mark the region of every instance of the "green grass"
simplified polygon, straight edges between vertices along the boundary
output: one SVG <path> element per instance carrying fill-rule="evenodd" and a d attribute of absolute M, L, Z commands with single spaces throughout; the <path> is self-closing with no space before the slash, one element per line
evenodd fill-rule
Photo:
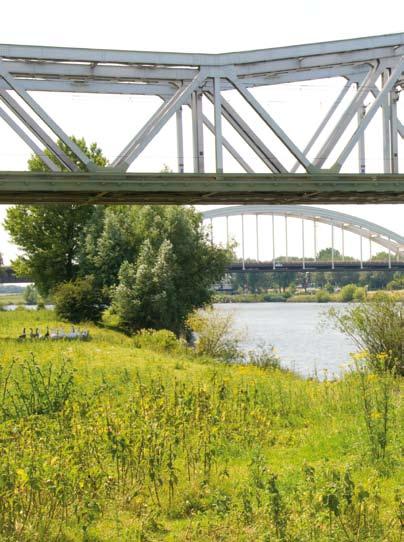
<path fill-rule="evenodd" d="M 55 320 L 53 311 L 0 312 L 0 541 L 158 541 L 360 541 L 400 541 L 397 493 L 399 485 L 400 438 L 399 381 L 387 383 L 371 374 L 364 379 L 374 434 L 381 435 L 381 391 L 388 389 L 390 401 L 388 442 L 384 458 L 374 454 L 367 430 L 359 377 L 352 374 L 337 382 L 306 381 L 291 373 L 243 366 L 225 366 L 210 360 L 197 358 L 179 345 L 170 353 L 135 348 L 133 339 L 113 330 L 88 325 L 92 339 L 87 342 L 17 340 L 22 328 L 71 327 Z"/>
<path fill-rule="evenodd" d="M 23 294 L 0 294 L 0 306 L 4 305 L 15 304 L 25 304 L 25 302 Z"/>

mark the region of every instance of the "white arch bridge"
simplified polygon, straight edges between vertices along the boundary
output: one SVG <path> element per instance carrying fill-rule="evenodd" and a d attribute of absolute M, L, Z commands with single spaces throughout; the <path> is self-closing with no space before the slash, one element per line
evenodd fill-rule
<path fill-rule="evenodd" d="M 352 270 L 404 270 L 404 236 L 377 224 L 348 214 L 311 206 L 287 205 L 244 205 L 218 208 L 203 212 L 203 222 L 208 224 L 212 244 L 217 241 L 217 219 L 225 219 L 225 224 L 221 228 L 224 233 L 224 244 L 228 246 L 234 242 L 234 225 L 241 229 L 241 240 L 238 244 L 241 249 L 241 258 L 228 266 L 231 272 L 251 271 Z M 326 248 L 328 257 L 319 259 L 319 255 L 321 244 Z M 246 249 L 251 249 L 251 243 L 254 247 L 255 256 L 246 258 Z M 297 256 L 292 256 L 290 252 L 291 245 L 301 253 Z M 246 216 L 249 221 L 248 239 L 246 235 Z M 383 258 L 375 257 L 380 251 L 386 254 Z M 319 236 L 319 227 L 323 230 Z"/>

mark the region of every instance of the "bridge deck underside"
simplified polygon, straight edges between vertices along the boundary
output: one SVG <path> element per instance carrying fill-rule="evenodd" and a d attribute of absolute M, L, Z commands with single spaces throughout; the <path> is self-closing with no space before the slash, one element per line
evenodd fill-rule
<path fill-rule="evenodd" d="M 185 174 L 119 173 L 115 171 L 100 171 L 93 173 L 84 172 L 80 173 L 0 172 L 0 203 L 8 204 L 29 203 L 83 203 L 127 204 L 132 203 L 145 204 L 149 203 L 168 204 L 218 204 L 269 203 L 273 204 L 304 203 L 404 203 L 404 174 L 227 174 L 219 175 L 211 174 Z"/>
<path fill-rule="evenodd" d="M 275 262 L 275 267 L 273 262 L 245 262 L 245 264 L 239 263 L 234 263 L 228 266 L 228 272 L 234 273 L 245 272 L 283 272 L 292 271 L 296 272 L 303 271 L 356 271 L 385 271 L 389 270 L 396 271 L 404 271 L 404 262 L 400 261 L 394 261 L 392 258 L 391 262 L 373 261 L 362 262 L 362 264 L 358 261 L 349 262 L 345 261 L 329 262 L 322 262 L 306 261 L 304 265 L 302 261 L 296 262 L 283 262 L 281 263 Z"/>

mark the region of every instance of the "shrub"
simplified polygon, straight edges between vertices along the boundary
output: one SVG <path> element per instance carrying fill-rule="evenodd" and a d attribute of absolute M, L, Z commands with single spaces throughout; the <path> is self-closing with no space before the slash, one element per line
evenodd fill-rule
<path fill-rule="evenodd" d="M 280 360 L 275 351 L 274 346 L 270 345 L 259 345 L 257 349 L 252 351 L 249 351 L 246 356 L 246 364 L 255 366 L 264 369 L 280 369 Z"/>
<path fill-rule="evenodd" d="M 386 369 L 394 370 L 399 374 L 404 375 L 404 306 L 395 297 L 384 294 L 378 294 L 369 300 L 349 308 L 343 313 L 330 309 L 329 314 L 334 320 L 338 329 L 350 337 L 361 351 L 367 351 L 368 365 L 374 370 Z M 380 367 L 380 356 L 388 357 Z"/>
<path fill-rule="evenodd" d="M 55 289 L 53 297 L 55 304 L 56 315 L 61 319 L 76 323 L 83 321 L 99 321 L 103 307 L 103 296 L 99 289 L 95 287 L 93 277 L 87 277 L 74 280 L 60 285 Z"/>
<path fill-rule="evenodd" d="M 35 305 L 38 301 L 38 293 L 34 285 L 27 285 L 24 291 L 24 299 L 27 305 Z"/>
<path fill-rule="evenodd" d="M 234 318 L 232 313 L 219 313 L 211 309 L 202 311 L 198 311 L 189 316 L 187 322 L 189 329 L 195 333 L 196 339 L 195 350 L 197 354 L 209 356 L 229 363 L 238 361 L 243 357 L 239 347 L 242 338 L 241 333 L 234 331 Z"/>
<path fill-rule="evenodd" d="M 357 288 L 355 284 L 346 284 L 341 290 L 339 295 L 341 301 L 346 302 L 352 301 L 354 299 L 354 295 Z"/>
<path fill-rule="evenodd" d="M 317 302 L 321 303 L 325 303 L 330 301 L 331 297 L 330 298 L 330 293 L 326 290 L 318 290 L 315 295 L 315 298 Z"/>
<path fill-rule="evenodd" d="M 361 302 L 365 301 L 366 297 L 366 289 L 363 287 L 357 287 L 354 293 L 353 299 L 356 301 L 360 301 Z"/>
<path fill-rule="evenodd" d="M 183 348 L 183 342 L 177 338 L 175 334 L 171 331 L 163 329 L 161 330 L 152 330 L 142 329 L 134 337 L 134 343 L 135 347 L 148 349 L 160 352 L 170 352 L 177 351 Z"/>

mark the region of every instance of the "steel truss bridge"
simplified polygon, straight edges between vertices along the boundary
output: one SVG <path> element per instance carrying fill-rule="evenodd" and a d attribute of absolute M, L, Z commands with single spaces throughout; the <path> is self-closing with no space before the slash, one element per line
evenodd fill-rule
<path fill-rule="evenodd" d="M 49 170 L 45 173 L 0 172 L 0 203 L 42 202 L 117 203 L 306 203 L 365 202 L 404 203 L 404 176 L 399 170 L 399 145 L 404 137 L 404 126 L 398 115 L 398 100 L 404 85 L 404 33 L 388 35 L 233 53 L 210 54 L 124 51 L 16 45 L 0 45 L 0 117 L 43 161 Z M 113 94 L 157 97 L 162 104 L 105 169 L 99 168 L 90 160 L 39 102 L 37 95 L 46 92 Z M 312 127 L 312 136 L 302 149 L 297 145 L 291 132 L 283 128 L 277 118 L 276 104 L 265 107 L 257 96 L 260 89 L 300 82 L 311 82 L 332 78 L 341 83 L 336 98 L 318 125 Z M 176 118 L 178 172 L 162 174 L 128 172 L 141 154 L 170 120 Z M 366 173 L 367 131 L 378 110 L 383 115 L 380 142 L 383 173 Z M 193 171 L 185 171 L 183 109 L 191 110 L 193 157 Z M 214 135 L 215 168 L 206 172 L 204 139 L 208 131 Z M 223 153 L 227 153 L 237 162 L 242 174 L 224 171 Z M 355 171 L 342 174 L 341 169 L 354 149 L 359 155 Z M 246 157 L 246 148 L 266 167 L 266 173 L 257 173 Z M 76 156 L 74 161 L 56 145 L 57 138 Z M 228 97 L 233 92 L 250 113 L 246 113 Z M 268 137 L 262 137 L 256 127 L 256 117 L 268 132 Z M 56 162 L 45 155 L 44 148 L 54 154 Z M 302 122 L 295 118 L 294 127 L 301 130 Z M 205 108 L 208 104 L 213 114 L 208 115 Z M 271 138 L 280 146 L 276 150 Z"/>
<path fill-rule="evenodd" d="M 404 270 L 404 237 L 386 228 L 366 220 L 343 213 L 310 206 L 286 205 L 245 205 L 224 207 L 203 212 L 204 223 L 208 226 L 211 242 L 215 243 L 215 219 L 225 219 L 225 245 L 231 246 L 233 235 L 229 225 L 229 217 L 239 217 L 241 224 L 241 261 L 232 263 L 228 268 L 228 272 L 259 271 L 300 271 L 359 270 Z M 329 228 L 329 245 L 331 251 L 329 261 L 318 260 L 318 224 L 326 224 Z M 301 257 L 297 260 L 290 257 L 290 230 L 289 223 L 291 218 L 298 219 L 300 228 L 299 239 Z M 347 232 L 354 235 L 359 242 L 359 253 L 355 259 L 346 256 L 345 245 L 345 236 Z M 255 234 L 250 236 L 247 244 L 245 233 L 245 220 L 246 215 L 253 217 Z M 374 244 L 387 254 L 385 262 L 372 259 Z M 245 256 L 246 246 L 255 242 L 255 258 L 247 260 Z M 271 260 L 266 262 L 261 256 L 262 242 L 270 248 Z M 369 243 L 369 259 L 364 259 L 364 239 Z M 276 227 L 275 217 L 284 217 L 280 232 Z M 262 216 L 270 216 L 270 224 L 266 223 L 266 228 L 262 229 Z M 306 248 L 310 236 L 312 242 L 310 254 Z M 307 222 L 311 223 L 311 232 L 307 226 Z M 337 239 L 339 249 L 337 253 Z"/>

